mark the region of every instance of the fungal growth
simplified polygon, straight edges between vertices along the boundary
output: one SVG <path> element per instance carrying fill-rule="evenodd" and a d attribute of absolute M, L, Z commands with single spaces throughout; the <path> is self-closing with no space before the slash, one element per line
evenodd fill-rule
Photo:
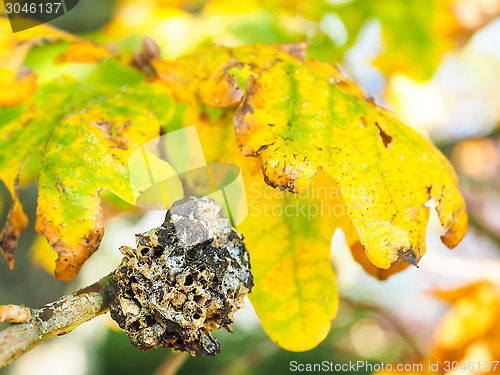
<path fill-rule="evenodd" d="M 209 334 L 214 329 L 224 328 L 231 332 L 235 311 L 243 307 L 243 297 L 250 292 L 253 285 L 253 277 L 250 271 L 249 255 L 243 242 L 243 237 L 231 226 L 230 221 L 220 216 L 221 208 L 216 202 L 206 197 L 190 197 L 174 203 L 167 213 L 165 221 L 161 226 L 145 233 L 136 235 L 137 249 L 124 246 L 120 249 L 124 256 L 121 266 L 112 274 L 116 292 L 110 304 L 111 316 L 129 336 L 132 345 L 144 351 L 159 347 L 171 348 L 175 351 L 186 351 L 194 356 L 214 355 L 220 351 L 219 342 Z"/>

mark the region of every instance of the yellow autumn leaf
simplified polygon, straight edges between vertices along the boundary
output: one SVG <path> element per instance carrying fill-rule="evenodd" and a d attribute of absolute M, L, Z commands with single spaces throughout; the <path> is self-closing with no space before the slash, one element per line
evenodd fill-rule
<path fill-rule="evenodd" d="M 30 249 L 30 255 L 33 263 L 44 270 L 49 274 L 53 274 L 55 270 L 55 265 L 58 257 L 57 253 L 53 251 L 53 249 L 45 237 L 41 236 L 36 236 Z"/>
<path fill-rule="evenodd" d="M 64 52 L 64 53 L 56 57 L 55 62 L 58 64 L 70 62 L 91 63 L 95 63 L 107 57 L 112 57 L 115 55 L 104 46 L 86 41 L 79 40 L 72 42 Z"/>
<path fill-rule="evenodd" d="M 67 41 L 71 43 L 65 53 L 57 58 L 55 62 L 96 62 L 113 54 L 104 47 L 92 42 L 46 24 L 37 25 L 31 28 L 13 33 L 7 17 L 0 17 L 0 90 L 2 94 L 0 98 L 0 107 L 12 107 L 21 104 L 29 99 L 34 94 L 37 84 L 37 78 L 35 74 L 22 65 L 30 49 L 45 42 Z"/>
<path fill-rule="evenodd" d="M 35 91 L 37 82 L 36 75 L 28 69 L 21 67 L 27 54 L 32 47 L 44 40 L 54 41 L 57 40 L 65 40 L 69 41 L 78 39 L 75 36 L 47 25 L 40 25 L 33 28 L 15 33 L 12 33 L 8 18 L 6 17 L 0 17 L 0 90 L 2 94 L 0 97 L 0 107 L 12 107 L 20 104 L 28 100 Z"/>
<path fill-rule="evenodd" d="M 3 94 L 0 97 L 0 107 L 13 107 L 23 103 L 28 98 L 35 92 L 37 81 L 36 75 L 32 72 L 26 69 L 24 71 L 14 72 L 7 69 L 0 69 L 0 90 Z"/>
<path fill-rule="evenodd" d="M 372 275 L 384 279 L 418 261 L 425 251 L 425 231 L 430 210 L 426 203 L 435 198 L 440 219 L 447 232 L 441 239 L 451 248 L 460 241 L 467 228 L 467 217 L 453 168 L 432 143 L 396 120 L 389 112 L 367 99 L 356 85 L 344 78 L 336 67 L 304 58 L 304 45 L 292 44 L 275 46 L 248 46 L 233 48 L 213 47 L 174 61 L 156 61 L 152 63 L 159 79 L 170 87 L 179 101 L 188 103 L 195 113 L 203 107 L 223 107 L 228 114 L 236 105 L 235 122 L 236 139 L 243 155 L 257 157 L 261 164 L 249 164 L 234 150 L 232 130 L 221 130 L 219 123 L 208 125 L 194 116 L 186 124 L 209 129 L 200 138 L 209 140 L 204 150 L 213 150 L 211 161 L 236 163 L 242 169 L 247 190 L 253 186 L 261 194 L 249 200 L 249 207 L 275 207 L 276 213 L 265 216 L 266 220 L 250 214 L 239 228 L 245 236 L 254 266 L 256 285 L 251 299 L 267 333 L 285 349 L 301 351 L 312 348 L 325 337 L 329 329 L 328 319 L 333 319 L 336 301 L 324 296 L 332 295 L 333 276 L 325 267 L 329 268 L 329 248 L 331 236 L 336 228 L 342 228 L 355 259 Z M 301 202 L 307 206 L 345 207 L 342 215 L 336 214 L 303 219 L 296 210 L 288 217 L 284 209 L 294 202 Z M 317 187 L 339 186 L 339 195 L 334 199 L 311 199 L 310 193 Z M 262 172 L 266 183 L 285 196 L 264 195 L 266 187 L 257 176 Z M 331 291 L 320 296 L 314 288 Z M 225 143 L 214 142 L 220 136 Z"/>
<path fill-rule="evenodd" d="M 406 364 L 398 363 L 388 364 L 392 367 L 392 371 L 379 371 L 373 373 L 376 375 L 403 374 L 436 374 L 443 375 L 462 373 L 474 375 L 498 373 L 498 360 L 500 353 L 500 344 L 498 340 L 500 333 L 499 315 L 500 311 L 500 289 L 497 285 L 487 281 L 479 281 L 456 289 L 435 291 L 431 293 L 436 297 L 447 302 L 451 305 L 449 309 L 435 329 L 429 351 L 424 357 Z M 410 370 L 419 370 L 414 373 Z"/>
<path fill-rule="evenodd" d="M 438 202 L 437 211 L 442 225 L 447 231 L 441 240 L 450 247 L 456 246 L 467 230 L 467 218 L 464 201 L 458 189 L 457 178 L 450 163 L 432 143 L 395 119 L 389 112 L 373 103 L 344 91 L 331 80 L 325 79 L 306 63 L 278 61 L 255 77 L 250 77 L 245 97 L 235 116 L 237 138 L 243 154 L 261 158 L 265 177 L 270 185 L 296 192 L 306 189 L 319 167 L 327 172 L 340 186 L 352 220 L 370 261 L 378 268 L 387 269 L 401 259 L 415 265 L 425 252 L 425 231 L 429 214 L 428 201 L 433 198 Z"/>
<path fill-rule="evenodd" d="M 442 360 L 455 361 L 472 360 L 470 353 L 476 351 L 475 362 L 482 359 L 486 361 L 496 360 L 500 355 L 500 345 L 497 338 L 500 333 L 500 291 L 497 285 L 487 282 L 479 282 L 453 290 L 435 292 L 436 296 L 450 303 L 451 307 L 437 327 L 432 344 L 432 360 Z"/>
<path fill-rule="evenodd" d="M 8 215 L 8 218 L 0 234 L 0 251 L 7 261 L 11 270 L 14 265 L 14 259 L 13 255 L 14 251 L 17 246 L 18 239 L 23 230 L 25 229 L 28 223 L 28 218 L 24 212 L 21 204 L 18 199 L 16 190 L 13 205 Z"/>
<path fill-rule="evenodd" d="M 215 107 L 228 108 L 236 107 L 242 100 L 244 87 L 240 88 L 237 83 L 234 71 L 242 70 L 246 75 L 263 70 L 268 62 L 279 59 L 296 61 L 305 56 L 306 43 L 298 43 L 294 44 L 285 44 L 273 46 L 260 45 L 244 46 L 232 49 L 223 47 L 211 47 L 203 49 L 196 53 L 176 60 L 153 60 L 152 65 L 156 71 L 159 78 L 168 85 L 179 101 L 193 104 L 199 102 L 204 105 Z M 245 66 L 250 69 L 244 70 Z"/>
<path fill-rule="evenodd" d="M 127 167 L 128 156 L 138 146 L 159 135 L 160 124 L 170 118 L 172 101 L 164 87 L 141 83 L 119 85 L 110 83 L 94 86 L 67 77 L 41 84 L 38 91 L 26 105 L 26 109 L 17 119 L 0 126 L 0 177 L 9 189 L 15 203 L 3 232 L 0 248 L 12 266 L 12 255 L 21 231 L 26 225 L 26 218 L 17 199 L 16 178 L 25 162 L 38 150 L 42 154 L 38 186 L 37 210 L 35 228 L 37 233 L 43 235 L 58 254 L 55 271 L 55 278 L 63 280 L 71 280 L 76 276 L 83 264 L 99 247 L 104 231 L 104 227 L 99 192 L 103 189 L 109 189 L 130 203 L 134 203 Z M 92 170 L 92 179 L 88 176 Z"/>
<path fill-rule="evenodd" d="M 336 68 L 313 60 L 304 60 L 304 45 L 297 44 L 276 46 L 247 46 L 230 49 L 221 47 L 214 47 L 175 61 L 157 61 L 153 63 L 159 77 L 170 86 L 179 101 L 211 106 L 232 107 L 239 105 L 235 117 L 237 138 L 244 155 L 260 157 L 266 181 L 271 185 L 294 192 L 305 191 L 319 168 L 325 170 L 340 186 L 352 220 L 370 262 L 378 269 L 388 269 L 400 260 L 416 265 L 425 251 L 425 231 L 430 209 L 426 205 L 430 199 L 438 201 L 437 212 L 446 233 L 441 239 L 447 246 L 454 247 L 467 231 L 467 218 L 464 201 L 459 191 L 455 173 L 450 163 L 431 142 L 398 121 L 386 110 L 374 104 L 372 99 L 365 99 L 361 90 L 344 78 Z M 238 72 L 245 72 L 246 82 L 238 84 Z M 245 89 L 245 96 L 240 104 L 240 99 Z"/>

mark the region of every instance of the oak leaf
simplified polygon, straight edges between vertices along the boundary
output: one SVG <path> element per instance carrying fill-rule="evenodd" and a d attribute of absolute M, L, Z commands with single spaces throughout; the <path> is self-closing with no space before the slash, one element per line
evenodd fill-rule
<path fill-rule="evenodd" d="M 0 107 L 13 107 L 22 103 L 33 94 L 36 88 L 37 80 L 36 75 L 32 72 L 26 69 L 18 72 L 13 72 L 7 69 L 0 69 L 0 92 L 2 92 L 2 96 L 0 96 Z"/>
<path fill-rule="evenodd" d="M 310 349 L 322 341 L 328 332 L 338 304 L 329 258 L 330 238 L 337 227 L 343 230 L 355 258 L 370 273 L 382 279 L 407 267 L 408 263 L 416 264 L 425 251 L 425 230 L 429 213 L 426 203 L 433 198 L 438 201 L 437 210 L 443 225 L 448 231 L 442 241 L 451 247 L 459 242 L 468 227 L 465 208 L 452 167 L 442 154 L 427 140 L 396 120 L 389 112 L 367 99 L 356 85 L 344 78 L 337 68 L 316 61 L 304 59 L 303 46 L 295 45 L 258 46 L 232 48 L 214 47 L 175 61 L 153 61 L 159 79 L 170 87 L 179 101 L 189 103 L 184 125 L 196 125 L 208 161 L 237 163 L 243 172 L 250 210 L 247 218 L 238 228 L 246 237 L 256 284 L 250 297 L 263 326 L 271 338 L 284 348 L 297 351 Z M 296 212 L 286 216 L 285 209 L 297 202 L 310 206 L 344 207 L 342 214 L 303 218 Z M 311 199 L 311 190 L 329 185 L 341 187 L 337 199 Z M 222 118 L 212 124 L 203 109 L 211 107 L 226 108 Z M 252 215 L 252 207 L 272 206 L 280 214 Z M 231 125 L 223 120 L 235 109 L 236 139 L 242 152 L 237 151 Z M 267 183 L 286 196 L 266 195 L 261 173 Z M 258 192 L 257 197 L 251 197 L 252 188 Z M 241 154 L 258 158 L 243 158 Z"/>
<path fill-rule="evenodd" d="M 105 58 L 114 56 L 114 54 L 106 48 L 96 43 L 92 43 L 88 41 L 80 40 L 71 43 L 64 52 L 64 53 L 56 57 L 55 62 L 59 64 L 64 63 L 70 62 L 91 63 L 95 63 L 104 59 Z"/>
<path fill-rule="evenodd" d="M 62 280 L 70 280 L 74 278 L 85 261 L 99 246 L 104 232 L 104 228 L 99 196 L 99 191 L 105 188 L 112 191 L 127 201 L 133 203 L 127 167 L 128 156 L 137 146 L 159 135 L 160 124 L 170 117 L 172 102 L 164 87 L 141 84 L 131 87 L 119 85 L 87 85 L 66 76 L 41 85 L 34 96 L 26 105 L 26 109 L 16 120 L 0 126 L 0 177 L 15 195 L 16 178 L 26 160 L 35 152 L 41 151 L 42 156 L 38 190 L 37 213 L 35 228 L 38 233 L 44 235 L 58 254 L 55 272 L 55 277 Z M 2 236 L 2 250 L 11 257 L 19 233 L 26 222 L 18 219 L 20 224 L 7 243 Z M 14 205 L 14 214 L 22 209 L 17 199 Z M 20 216 L 11 216 L 9 223 Z"/>
<path fill-rule="evenodd" d="M 0 15 L 0 90 L 2 94 L 0 97 L 0 107 L 11 107 L 19 105 L 29 99 L 31 95 L 35 92 L 37 81 L 36 75 L 22 65 L 27 54 L 33 46 L 40 44 L 44 41 L 55 41 L 59 40 L 72 41 L 80 38 L 47 25 L 40 25 L 28 30 L 12 33 L 8 18 Z"/>
<path fill-rule="evenodd" d="M 436 296 L 451 304 L 450 309 L 441 321 L 435 331 L 432 346 L 431 360 L 445 361 L 457 361 L 461 363 L 471 361 L 485 363 L 491 363 L 492 371 L 495 364 L 491 362 L 496 360 L 500 354 L 500 345 L 497 338 L 500 333 L 499 317 L 500 313 L 500 292 L 498 285 L 485 281 L 481 281 L 452 290 L 443 290 L 435 292 Z"/>
<path fill-rule="evenodd" d="M 500 291 L 497 284 L 484 280 L 449 290 L 438 290 L 433 292 L 434 296 L 450 304 L 450 308 L 436 327 L 430 347 L 430 353 L 416 362 L 407 364 L 407 368 L 421 371 L 409 372 L 404 371 L 396 364 L 392 364 L 392 371 L 383 371 L 373 372 L 377 375 L 402 374 L 448 374 L 463 371 L 472 374 L 498 373 L 498 357 L 500 353 L 500 346 L 498 339 L 500 332 L 499 316 L 500 312 Z M 402 371 L 397 371 L 398 366 Z M 431 368 L 429 364 L 436 366 Z"/>
<path fill-rule="evenodd" d="M 451 164 L 431 142 L 397 120 L 386 110 L 376 105 L 373 100 L 364 98 L 361 90 L 343 77 L 337 69 L 326 64 L 304 58 L 299 45 L 272 46 L 247 46 L 230 49 L 217 47 L 172 62 L 160 61 L 153 64 L 160 78 L 171 87 L 178 100 L 209 106 L 214 104 L 206 92 L 213 92 L 218 99 L 226 94 L 225 107 L 238 106 L 235 116 L 236 136 L 243 154 L 260 158 L 265 181 L 272 186 L 298 193 L 306 189 L 319 168 L 325 170 L 340 186 L 352 220 L 370 262 L 377 268 L 388 269 L 401 260 L 416 265 L 425 251 L 425 232 L 430 210 L 427 204 L 432 198 L 437 201 L 437 210 L 441 223 L 446 230 L 441 240 L 449 247 L 454 247 L 463 237 L 467 229 L 467 218 L 464 200 L 459 192 L 457 179 Z M 239 87 L 232 68 L 241 71 L 248 67 L 246 87 Z M 234 96 L 238 88 L 246 94 Z"/>
<path fill-rule="evenodd" d="M 223 47 L 210 47 L 202 49 L 194 54 L 175 60 L 157 60 L 152 62 L 152 66 L 156 71 L 159 78 L 168 85 L 179 101 L 194 104 L 198 102 L 206 106 L 225 108 L 232 108 L 238 106 L 243 97 L 243 88 L 239 88 L 235 72 L 248 66 L 247 74 L 265 69 L 266 65 L 277 59 L 290 60 L 294 61 L 304 56 L 306 44 L 301 43 L 270 46 L 260 45 L 244 46 L 232 49 Z"/>
<path fill-rule="evenodd" d="M 425 204 L 432 198 L 438 202 L 436 209 L 442 225 L 447 231 L 441 241 L 453 248 L 463 237 L 467 228 L 467 218 L 464 201 L 459 191 L 457 179 L 450 163 L 432 143 L 395 119 L 389 112 L 369 101 L 345 92 L 332 81 L 317 73 L 319 66 L 280 61 L 275 63 L 258 76 L 249 78 L 246 95 L 235 116 L 237 139 L 244 154 L 260 157 L 266 181 L 273 186 L 299 193 L 307 187 L 319 168 L 325 170 L 341 187 L 352 220 L 370 261 L 379 268 L 386 269 L 401 259 L 415 265 L 425 252 L 425 232 L 430 210 Z"/>

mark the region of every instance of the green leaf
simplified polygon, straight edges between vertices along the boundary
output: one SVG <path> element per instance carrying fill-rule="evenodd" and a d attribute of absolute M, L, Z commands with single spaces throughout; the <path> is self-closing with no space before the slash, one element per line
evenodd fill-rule
<path fill-rule="evenodd" d="M 383 52 L 375 62 L 384 72 L 389 73 L 399 72 L 418 80 L 427 80 L 431 78 L 443 55 L 454 46 L 453 33 L 459 28 L 451 10 L 451 5 L 445 0 L 386 0 L 376 1 L 354 0 L 330 8 L 340 17 L 349 33 L 347 43 L 341 48 L 344 50 L 353 45 L 359 32 L 368 20 L 380 20 L 382 31 Z"/>
<path fill-rule="evenodd" d="M 160 127 L 169 120 L 172 114 L 173 101 L 164 87 L 142 83 L 135 86 L 90 85 L 79 82 L 69 77 L 63 77 L 42 85 L 32 99 L 25 106 L 26 110 L 14 121 L 0 127 L 0 177 L 13 192 L 15 188 L 15 180 L 24 162 L 36 151 L 41 151 L 42 155 L 39 184 L 36 231 L 44 235 L 59 255 L 56 266 L 56 278 L 66 280 L 74 278 L 85 261 L 99 246 L 104 230 L 98 193 L 102 189 L 108 189 L 129 202 L 133 202 L 127 167 L 128 155 L 138 146 L 159 135 Z"/>

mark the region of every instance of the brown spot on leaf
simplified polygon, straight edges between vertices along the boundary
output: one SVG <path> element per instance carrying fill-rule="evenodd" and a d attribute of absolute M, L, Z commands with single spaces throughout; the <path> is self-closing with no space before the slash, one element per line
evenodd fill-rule
<path fill-rule="evenodd" d="M 235 77 L 227 72 L 231 68 L 235 67 L 239 68 L 240 63 L 234 62 L 226 65 L 223 70 L 218 72 L 200 85 L 200 90 L 199 95 L 202 102 L 209 106 L 225 108 L 236 107 L 240 102 L 244 94 L 243 90 L 237 85 L 237 81 Z"/>
<path fill-rule="evenodd" d="M 105 133 L 107 137 L 111 138 L 113 134 L 113 124 L 108 121 L 104 120 L 99 120 L 101 121 L 94 121 L 90 123 L 103 131 Z"/>
<path fill-rule="evenodd" d="M 23 210 L 21 204 L 17 198 L 16 199 L 9 213 L 7 221 L 0 235 L 0 248 L 3 255 L 7 261 L 11 270 L 14 266 L 14 259 L 13 255 L 16 248 L 19 237 L 28 224 L 28 219 Z"/>
<path fill-rule="evenodd" d="M 252 132 L 251 125 L 244 119 L 247 114 L 254 114 L 254 108 L 250 105 L 249 100 L 259 89 L 258 84 L 254 76 L 250 76 L 247 81 L 247 86 L 246 93 L 243 99 L 234 116 L 234 121 L 237 140 L 243 154 L 247 156 L 254 156 L 258 155 L 248 147 L 244 145 L 242 141 L 247 135 L 247 134 Z"/>
<path fill-rule="evenodd" d="M 409 248 L 411 249 L 399 249 L 397 253 L 398 257 L 398 261 L 401 259 L 408 263 L 416 266 L 417 265 L 420 258 L 414 251 L 413 248 Z"/>
<path fill-rule="evenodd" d="M 382 129 L 376 121 L 375 124 L 379 130 L 379 133 L 381 137 L 385 148 L 388 148 L 390 144 L 392 141 L 392 137 L 386 133 Z"/>
<path fill-rule="evenodd" d="M 270 145 L 262 145 L 262 147 L 261 145 L 257 151 L 257 153 L 259 153 L 264 150 L 268 148 Z"/>
<path fill-rule="evenodd" d="M 128 145 L 128 136 L 126 130 L 132 123 L 131 121 L 127 121 L 119 126 L 117 126 L 109 121 L 106 120 L 92 121 L 91 124 L 95 126 L 101 130 L 107 138 L 115 144 L 110 147 L 116 147 L 122 149 L 127 149 Z"/>
<path fill-rule="evenodd" d="M 66 185 L 65 185 L 59 181 L 58 180 L 55 184 L 56 189 L 59 191 L 63 190 L 62 191 L 63 193 L 66 192 Z"/>
<path fill-rule="evenodd" d="M 282 51 L 289 55 L 297 58 L 302 61 L 306 59 L 308 43 L 303 41 L 301 42 L 289 43 L 277 44 L 277 48 Z"/>
<path fill-rule="evenodd" d="M 361 121 L 360 125 L 362 128 L 366 128 L 368 127 L 368 123 L 365 117 L 361 116 L 363 117 L 360 117 L 360 121 Z"/>

